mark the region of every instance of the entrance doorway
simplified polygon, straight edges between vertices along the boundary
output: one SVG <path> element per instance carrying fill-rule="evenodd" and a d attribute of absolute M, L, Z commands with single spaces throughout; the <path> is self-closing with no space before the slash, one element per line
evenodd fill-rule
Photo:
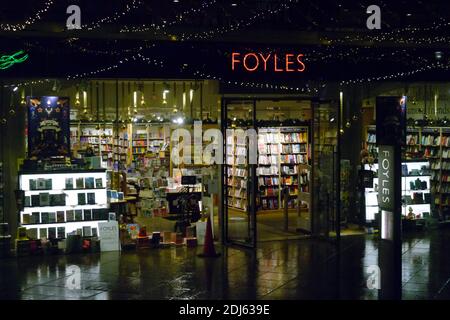
<path fill-rule="evenodd" d="M 338 184 L 337 163 L 337 124 L 330 122 L 333 112 L 331 104 L 324 104 L 307 99 L 295 97 L 279 99 L 269 98 L 250 99 L 232 98 L 224 98 L 222 102 L 222 129 L 224 138 L 223 193 L 223 222 L 225 243 L 238 244 L 254 248 L 257 242 L 305 238 L 314 235 L 330 238 L 338 229 L 335 191 Z"/>

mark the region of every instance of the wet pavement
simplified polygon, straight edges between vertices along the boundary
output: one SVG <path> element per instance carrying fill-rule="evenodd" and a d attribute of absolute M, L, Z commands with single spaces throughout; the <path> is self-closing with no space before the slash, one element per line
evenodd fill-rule
<path fill-rule="evenodd" d="M 0 299 L 86 299 L 90 300 L 115 299 L 378 299 L 378 291 L 367 289 L 367 267 L 377 264 L 378 256 L 377 241 L 370 236 L 343 237 L 340 255 L 333 244 L 315 240 L 295 240 L 260 243 L 255 251 L 233 248 L 217 247 L 222 254 L 218 259 L 202 259 L 195 254 L 202 249 L 190 249 L 183 247 L 94 254 L 42 256 L 0 259 Z M 403 299 L 450 299 L 450 230 L 441 230 L 421 235 L 406 236 L 403 245 Z M 74 265 L 80 268 L 81 274 L 79 285 L 73 278 L 69 267 Z"/>

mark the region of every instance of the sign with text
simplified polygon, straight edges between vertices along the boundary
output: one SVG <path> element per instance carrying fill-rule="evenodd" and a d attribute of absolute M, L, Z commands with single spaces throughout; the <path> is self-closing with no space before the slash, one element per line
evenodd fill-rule
<path fill-rule="evenodd" d="M 379 179 L 378 194 L 379 199 L 378 200 L 379 206 L 381 210 L 381 239 L 393 240 L 394 214 L 396 205 L 395 202 L 395 188 L 396 186 L 394 180 L 395 156 L 395 147 L 383 145 L 379 147 L 379 162 L 378 175 Z"/>
<path fill-rule="evenodd" d="M 379 156 L 378 179 L 379 177 L 378 195 L 379 199 L 378 200 L 379 206 L 381 210 L 385 210 L 394 211 L 394 196 L 395 192 L 394 187 L 394 150 L 395 146 L 389 146 L 383 145 L 379 147 Z"/>
<path fill-rule="evenodd" d="M 118 221 L 110 221 L 108 222 L 101 222 L 98 224 L 99 228 L 100 242 L 101 251 L 120 251 L 119 232 Z"/>
<path fill-rule="evenodd" d="M 286 54 L 251 52 L 232 52 L 231 57 L 231 70 L 234 71 L 261 72 L 303 72 L 307 69 L 304 61 L 304 54 L 300 53 L 284 53 Z"/>

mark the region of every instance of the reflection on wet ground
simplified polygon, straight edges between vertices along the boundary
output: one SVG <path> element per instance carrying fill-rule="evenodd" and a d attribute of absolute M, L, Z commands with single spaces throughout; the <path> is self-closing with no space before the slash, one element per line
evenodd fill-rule
<path fill-rule="evenodd" d="M 367 268 L 378 263 L 377 241 L 368 236 L 343 237 L 340 255 L 333 244 L 314 240 L 297 240 L 261 243 L 254 252 L 238 248 L 218 248 L 222 255 L 216 259 L 203 259 L 196 256 L 199 249 L 189 249 L 182 247 L 96 254 L 12 258 L 0 260 L 0 299 L 217 299 L 378 299 L 378 292 L 367 288 Z M 405 237 L 403 245 L 403 299 L 450 299 L 450 231 L 442 231 Z M 74 286 L 73 278 L 67 268 L 73 265 L 79 266 L 81 272 L 80 283 Z"/>

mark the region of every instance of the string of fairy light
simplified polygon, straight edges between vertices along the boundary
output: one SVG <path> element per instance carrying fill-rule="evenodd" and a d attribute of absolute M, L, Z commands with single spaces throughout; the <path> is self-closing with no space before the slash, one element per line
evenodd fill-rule
<path fill-rule="evenodd" d="M 54 2 L 54 0 L 46 0 L 42 8 L 34 12 L 32 16 L 28 17 L 25 21 L 26 22 L 15 24 L 1 23 L 0 25 L 0 29 L 6 31 L 21 31 L 30 26 L 36 22 L 42 19 L 43 15 L 53 6 Z"/>
<path fill-rule="evenodd" d="M 201 4 L 197 9 L 193 7 L 188 9 L 183 12 L 176 15 L 176 17 L 169 21 L 168 20 L 164 20 L 159 24 L 154 23 L 150 24 L 143 24 L 139 26 L 125 26 L 119 31 L 123 33 L 130 32 L 146 32 L 152 30 L 161 30 L 174 25 L 181 22 L 186 18 L 191 15 L 200 13 L 212 5 L 217 3 L 217 0 L 212 0 L 210 1 L 206 1 Z"/>
<path fill-rule="evenodd" d="M 265 9 L 261 10 L 252 16 L 240 20 L 240 21 L 227 26 L 218 27 L 214 29 L 208 31 L 190 34 L 181 34 L 179 38 L 181 41 L 196 40 L 205 40 L 209 39 L 214 36 L 223 34 L 238 30 L 242 28 L 247 27 L 251 25 L 257 21 L 267 18 L 268 16 L 275 15 L 290 8 L 292 4 L 297 3 L 299 0 L 288 0 L 287 3 L 282 3 L 278 8 L 274 9 Z"/>
<path fill-rule="evenodd" d="M 103 24 L 110 23 L 114 22 L 118 20 L 129 13 L 133 10 L 139 8 L 143 3 L 143 1 L 139 0 L 131 0 L 131 3 L 126 4 L 124 11 L 118 12 L 120 11 L 118 11 L 111 15 L 100 19 L 86 26 L 86 29 L 90 31 L 98 28 L 102 26 Z"/>
<path fill-rule="evenodd" d="M 418 73 L 424 72 L 436 69 L 449 70 L 450 68 L 450 63 L 444 64 L 437 62 L 412 70 L 408 71 L 403 71 L 382 76 L 376 76 L 358 79 L 341 81 L 340 84 L 342 86 L 346 85 L 359 84 L 368 83 L 377 81 L 390 80 L 395 79 L 402 78 L 414 75 Z"/>

